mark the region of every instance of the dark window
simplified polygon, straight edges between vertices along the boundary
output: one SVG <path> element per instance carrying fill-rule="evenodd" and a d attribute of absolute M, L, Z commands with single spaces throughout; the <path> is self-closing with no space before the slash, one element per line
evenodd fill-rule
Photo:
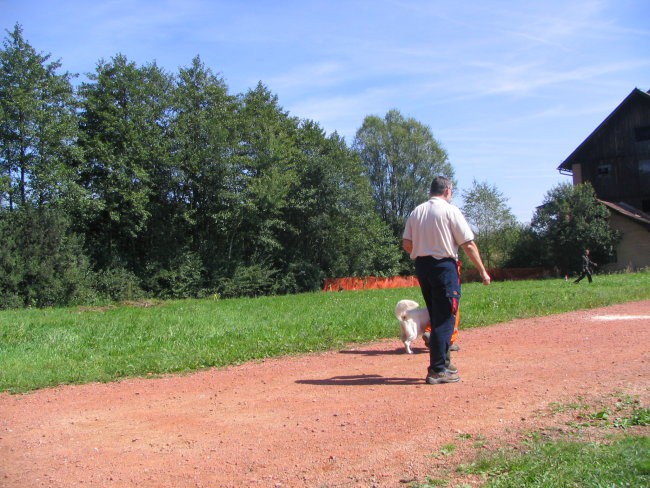
<path fill-rule="evenodd" d="M 642 200 L 642 211 L 648 213 L 650 213 L 650 200 L 645 199 L 647 200 Z"/>
<path fill-rule="evenodd" d="M 597 175 L 600 177 L 606 177 L 611 175 L 612 170 L 612 166 L 609 164 L 600 164 L 597 168 Z"/>
<path fill-rule="evenodd" d="M 648 196 L 648 189 L 650 189 L 650 159 L 646 159 L 638 161 L 638 179 L 640 187 L 644 196 Z M 648 205 L 647 200 L 643 205 Z M 642 209 L 644 212 L 649 210 L 647 209 Z"/>
<path fill-rule="evenodd" d="M 639 171 L 640 175 L 646 177 L 650 176 L 650 160 L 640 160 L 638 163 L 639 167 Z"/>
<path fill-rule="evenodd" d="M 650 140 L 650 126 L 645 126 L 647 127 L 641 127 L 635 128 L 635 138 L 637 142 L 645 141 Z"/>

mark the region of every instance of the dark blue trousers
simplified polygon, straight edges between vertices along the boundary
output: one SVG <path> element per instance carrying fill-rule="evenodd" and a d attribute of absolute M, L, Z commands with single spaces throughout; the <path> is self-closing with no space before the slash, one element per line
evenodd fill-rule
<path fill-rule="evenodd" d="M 451 337 L 453 333 L 456 314 L 458 310 L 461 288 L 456 260 L 450 258 L 439 260 L 429 256 L 416 258 L 415 263 L 416 273 L 420 286 L 431 320 L 430 355 L 430 363 L 429 368 L 431 372 L 441 372 L 445 370 L 445 363 L 449 350 Z"/>

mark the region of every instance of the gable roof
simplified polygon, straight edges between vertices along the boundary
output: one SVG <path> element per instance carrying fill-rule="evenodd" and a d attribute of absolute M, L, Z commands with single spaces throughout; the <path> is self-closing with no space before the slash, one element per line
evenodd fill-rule
<path fill-rule="evenodd" d="M 616 203 L 617 204 L 600 199 L 598 200 L 612 210 L 622 215 L 643 225 L 646 229 L 650 231 L 650 215 L 639 210 L 634 207 L 623 202 Z"/>
<path fill-rule="evenodd" d="M 562 173 L 572 174 L 572 169 L 573 159 L 588 142 L 591 139 L 604 128 L 613 117 L 621 108 L 635 99 L 641 98 L 643 100 L 650 101 L 650 91 L 648 92 L 635 88 L 604 120 L 557 168 Z"/>

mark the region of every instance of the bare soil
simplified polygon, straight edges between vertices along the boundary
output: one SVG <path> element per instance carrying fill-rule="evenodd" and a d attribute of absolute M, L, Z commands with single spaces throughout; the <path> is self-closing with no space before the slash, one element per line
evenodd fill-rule
<path fill-rule="evenodd" d="M 268 360 L 181 376 L 51 388 L 24 395 L 0 394 L 0 487 L 385 487 L 404 486 L 444 472 L 477 451 L 478 439 L 486 448 L 509 442 L 518 443 L 531 431 L 564 425 L 551 405 L 598 401 L 616 394 L 634 395 L 646 407 L 649 399 L 650 300 L 603 308 L 511 322 L 460 332 L 460 350 L 451 357 L 461 374 L 460 383 L 430 386 L 424 383 L 428 356 L 421 342 L 411 356 L 397 339 L 352 347 L 345 350 Z M 452 455 L 440 455 L 449 444 L 459 447 Z"/>

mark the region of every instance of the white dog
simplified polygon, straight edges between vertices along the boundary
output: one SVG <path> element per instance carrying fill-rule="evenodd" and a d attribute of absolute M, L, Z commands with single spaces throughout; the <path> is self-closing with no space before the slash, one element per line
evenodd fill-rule
<path fill-rule="evenodd" d="M 402 300 L 397 303 L 395 310 L 395 314 L 400 324 L 401 333 L 400 338 L 404 343 L 407 353 L 412 354 L 411 343 L 421 336 L 425 331 L 426 326 L 430 323 L 430 318 L 427 308 L 420 308 L 417 302 L 410 300 Z"/>

